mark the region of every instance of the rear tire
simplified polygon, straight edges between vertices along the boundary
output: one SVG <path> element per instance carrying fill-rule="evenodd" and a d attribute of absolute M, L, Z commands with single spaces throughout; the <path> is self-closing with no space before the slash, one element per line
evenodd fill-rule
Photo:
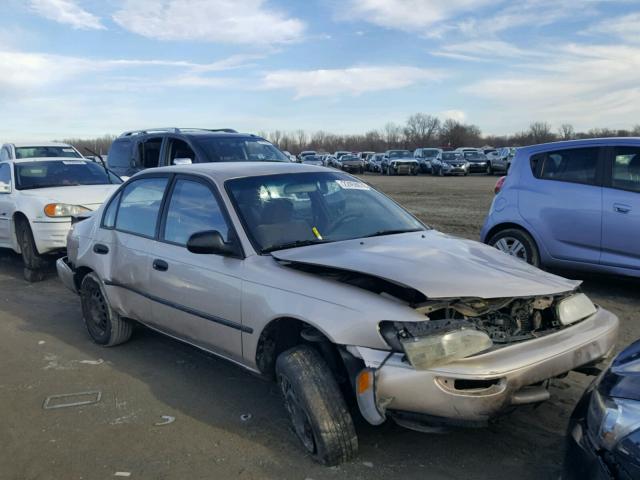
<path fill-rule="evenodd" d="M 118 314 L 112 310 L 105 295 L 100 280 L 94 272 L 88 274 L 83 278 L 80 290 L 81 303 L 83 316 L 84 321 L 90 336 L 95 343 L 107 347 L 114 346 L 126 342 L 131 336 L 133 330 L 133 326 L 131 322 L 124 319 Z"/>
<path fill-rule="evenodd" d="M 540 267 L 540 260 L 539 251 L 535 241 L 527 232 L 521 229 L 512 228 L 500 231 L 492 236 L 487 243 L 492 246 L 503 252 L 516 257 L 536 267 Z"/>
<path fill-rule="evenodd" d="M 16 235 L 20 247 L 22 259 L 24 264 L 24 277 L 27 282 L 35 282 L 43 280 L 45 275 L 42 270 L 47 267 L 48 263 L 46 259 L 38 252 L 30 225 L 27 220 L 23 218 L 19 218 L 16 222 Z"/>
<path fill-rule="evenodd" d="M 336 380 L 326 363 L 317 351 L 306 345 L 300 345 L 282 353 L 276 361 L 276 375 L 293 428 L 305 449 L 316 461 L 326 465 L 336 465 L 350 460 L 355 456 L 358 448 L 358 441 L 353 421 Z"/>

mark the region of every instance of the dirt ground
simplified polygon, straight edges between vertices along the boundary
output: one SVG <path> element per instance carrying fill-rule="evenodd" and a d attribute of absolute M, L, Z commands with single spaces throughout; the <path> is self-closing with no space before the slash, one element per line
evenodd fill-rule
<path fill-rule="evenodd" d="M 303 454 L 290 430 L 275 386 L 213 356 L 141 328 L 129 343 L 106 350 L 91 343 L 82 324 L 78 298 L 64 289 L 54 276 L 41 283 L 29 285 L 22 280 L 19 258 L 12 254 L 0 251 L 0 479 L 94 479 L 121 478 L 144 479 L 275 478 L 308 479 L 377 478 L 482 479 L 506 478 L 531 479 L 557 479 L 563 453 L 563 439 L 570 410 L 590 379 L 577 373 L 551 383 L 552 400 L 538 407 L 523 407 L 498 420 L 487 429 L 453 431 L 446 434 L 419 434 L 390 424 L 377 428 L 359 424 L 360 455 L 351 463 L 330 469 L 317 465 Z M 366 176 L 366 180 L 383 190 L 436 229 L 475 240 L 489 206 L 496 178 L 478 176 L 459 178 Z M 640 337 L 640 325 L 634 321 L 640 305 L 638 281 L 592 276 L 585 281 L 585 290 L 600 304 L 618 314 L 622 323 L 619 348 Z M 53 409 L 42 408 L 47 396 L 88 391 L 101 391 L 101 401 L 90 405 Z M 585 275 L 560 272 L 578 279 Z"/>

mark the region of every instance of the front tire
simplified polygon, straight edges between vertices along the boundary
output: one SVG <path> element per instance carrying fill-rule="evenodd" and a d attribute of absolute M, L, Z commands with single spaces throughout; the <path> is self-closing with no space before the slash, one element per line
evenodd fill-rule
<path fill-rule="evenodd" d="M 91 338 L 97 344 L 108 347 L 117 345 L 125 342 L 130 339 L 133 330 L 133 326 L 131 322 L 124 319 L 111 308 L 104 292 L 100 280 L 94 272 L 88 274 L 83 278 L 80 290 L 81 303 L 84 322 Z"/>
<path fill-rule="evenodd" d="M 520 229 L 513 228 L 500 231 L 495 234 L 489 239 L 488 244 L 503 252 L 516 257 L 536 267 L 540 267 L 540 260 L 539 251 L 535 241 L 528 233 Z"/>
<path fill-rule="evenodd" d="M 293 428 L 305 449 L 317 462 L 327 465 L 336 465 L 350 460 L 355 456 L 358 448 L 358 441 L 352 419 L 338 385 L 332 373 L 326 363 L 317 351 L 306 345 L 301 345 L 284 352 L 276 360 L 276 375 Z"/>
<path fill-rule="evenodd" d="M 48 264 L 46 258 L 39 254 L 35 242 L 31 228 L 27 220 L 23 218 L 19 218 L 16 223 L 16 234 L 19 245 L 24 266 L 24 279 L 31 283 L 43 280 L 45 275 L 43 270 Z"/>

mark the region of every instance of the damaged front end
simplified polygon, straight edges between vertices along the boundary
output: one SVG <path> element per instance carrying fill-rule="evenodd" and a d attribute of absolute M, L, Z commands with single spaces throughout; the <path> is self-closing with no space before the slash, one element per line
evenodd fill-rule
<path fill-rule="evenodd" d="M 379 324 L 380 333 L 394 352 L 403 353 L 415 369 L 427 369 L 513 343 L 541 337 L 557 331 L 595 313 L 596 307 L 583 293 L 575 293 L 524 298 L 475 299 L 453 299 L 428 301 L 416 307 L 416 311 L 426 316 L 425 321 L 411 322 L 384 321 Z"/>

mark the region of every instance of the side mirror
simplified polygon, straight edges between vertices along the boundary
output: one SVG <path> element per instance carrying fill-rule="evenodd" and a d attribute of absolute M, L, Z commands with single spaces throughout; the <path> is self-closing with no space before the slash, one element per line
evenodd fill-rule
<path fill-rule="evenodd" d="M 5 194 L 11 193 L 12 192 L 12 188 L 10 183 L 5 183 L 0 181 L 0 194 L 4 193 Z"/>
<path fill-rule="evenodd" d="M 187 248 L 191 253 L 200 254 L 216 254 L 226 256 L 233 256 L 239 253 L 235 243 L 226 243 L 220 233 L 215 230 L 196 232 L 192 235 L 191 235 L 187 243 Z"/>
<path fill-rule="evenodd" d="M 174 158 L 172 162 L 173 165 L 190 165 L 193 163 L 191 158 Z"/>

